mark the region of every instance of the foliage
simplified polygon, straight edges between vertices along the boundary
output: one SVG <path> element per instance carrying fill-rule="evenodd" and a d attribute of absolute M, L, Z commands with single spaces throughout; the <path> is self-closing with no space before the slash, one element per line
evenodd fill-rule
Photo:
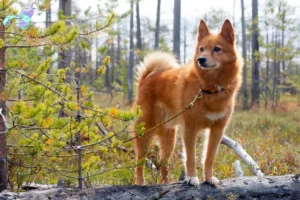
<path fill-rule="evenodd" d="M 60 11 L 61 19 L 44 30 L 33 25 L 27 30 L 21 31 L 13 26 L 5 27 L 5 38 L 1 39 L 1 43 L 6 49 L 6 66 L 8 70 L 8 80 L 6 89 L 1 95 L 2 100 L 8 101 L 8 117 L 9 129 L 8 133 L 9 153 L 8 157 L 9 165 L 9 184 L 11 190 L 19 190 L 23 183 L 29 184 L 33 181 L 48 184 L 56 183 L 59 178 L 66 179 L 69 184 L 76 184 L 78 170 L 82 170 L 83 181 L 87 184 L 91 184 L 91 180 L 97 178 L 104 173 L 117 169 L 127 169 L 134 166 L 132 157 L 131 136 L 128 127 L 138 115 L 136 112 L 122 111 L 116 108 L 102 108 L 94 103 L 94 92 L 90 91 L 90 81 L 86 75 L 91 68 L 87 65 L 83 66 L 74 60 L 65 68 L 57 69 L 52 66 L 57 60 L 53 60 L 55 53 L 70 48 L 74 45 L 82 52 L 91 50 L 89 40 L 97 35 L 100 30 L 106 32 L 115 21 L 116 14 L 110 10 L 106 18 L 101 21 L 96 21 L 95 25 L 90 29 L 83 23 L 73 26 L 67 26 L 64 20 L 77 20 L 73 17 L 64 17 Z M 15 5 L 13 1 L 4 1 L 0 6 L 2 20 L 5 15 L 17 12 L 13 9 Z M 110 62 L 110 55 L 103 56 L 102 67 L 97 72 L 101 75 Z M 82 152 L 82 160 L 79 164 L 77 158 L 80 153 L 79 148 Z M 47 6 L 48 1 L 40 5 Z"/>

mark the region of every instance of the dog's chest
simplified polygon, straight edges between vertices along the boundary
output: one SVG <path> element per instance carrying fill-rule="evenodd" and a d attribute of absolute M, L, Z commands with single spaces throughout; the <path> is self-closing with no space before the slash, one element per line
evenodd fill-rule
<path fill-rule="evenodd" d="M 215 121 L 219 120 L 223 118 L 227 115 L 228 111 L 229 110 L 224 110 L 226 111 L 216 112 L 206 112 L 204 115 L 204 117 L 210 120 L 211 121 Z"/>

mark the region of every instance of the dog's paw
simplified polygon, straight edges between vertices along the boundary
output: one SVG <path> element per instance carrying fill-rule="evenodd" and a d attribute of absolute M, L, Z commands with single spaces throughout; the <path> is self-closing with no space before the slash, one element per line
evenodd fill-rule
<path fill-rule="evenodd" d="M 215 186 L 219 184 L 219 180 L 214 176 L 213 176 L 210 178 L 212 179 L 205 181 L 211 185 L 214 185 Z"/>
<path fill-rule="evenodd" d="M 184 182 L 185 182 L 192 185 L 196 187 L 199 187 L 199 179 L 196 177 L 192 177 L 186 176 L 184 180 Z"/>

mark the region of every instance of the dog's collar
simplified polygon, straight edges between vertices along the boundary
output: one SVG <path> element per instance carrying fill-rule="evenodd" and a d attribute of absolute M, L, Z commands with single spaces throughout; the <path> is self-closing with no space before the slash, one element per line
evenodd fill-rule
<path fill-rule="evenodd" d="M 212 91 L 203 89 L 201 85 L 200 86 L 201 92 L 204 94 L 217 94 L 222 92 L 226 90 L 223 88 L 218 89 L 220 90 Z"/>

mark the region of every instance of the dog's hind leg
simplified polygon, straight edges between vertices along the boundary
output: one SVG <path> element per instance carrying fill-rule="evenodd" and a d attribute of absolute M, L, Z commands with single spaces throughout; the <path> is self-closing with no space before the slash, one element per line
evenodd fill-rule
<path fill-rule="evenodd" d="M 144 183 L 144 168 L 146 155 L 148 151 L 151 146 L 152 141 L 154 132 L 152 131 L 150 132 L 145 133 L 145 135 L 136 137 L 134 141 L 135 145 L 136 161 L 137 166 L 136 166 L 135 170 L 136 178 L 136 184 L 141 185 L 145 184 Z M 141 119 L 136 122 L 136 125 L 144 121 L 141 120 Z M 150 127 L 145 125 L 146 130 L 149 129 L 149 128 Z M 134 136 L 138 136 L 136 134 L 136 132 Z"/>
<path fill-rule="evenodd" d="M 170 182 L 169 181 L 168 172 L 169 168 L 168 166 L 169 160 L 174 150 L 176 141 L 176 129 L 174 128 L 166 128 L 162 127 L 164 128 L 160 128 L 157 134 L 159 141 L 160 146 L 161 162 L 160 160 L 161 165 L 160 169 L 161 175 L 161 183 L 165 184 Z"/>

